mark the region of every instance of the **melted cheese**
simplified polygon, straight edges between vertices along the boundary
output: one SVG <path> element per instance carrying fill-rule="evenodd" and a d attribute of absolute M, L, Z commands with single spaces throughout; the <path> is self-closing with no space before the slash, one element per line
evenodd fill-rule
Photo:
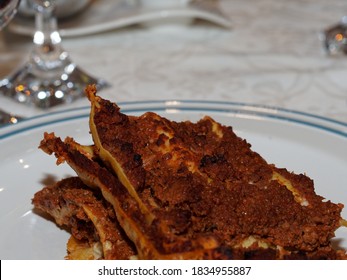
<path fill-rule="evenodd" d="M 276 172 L 274 172 L 272 178 L 272 180 L 274 180 L 283 185 L 290 191 L 291 191 L 293 195 L 296 202 L 300 203 L 301 206 L 308 206 L 309 204 L 309 203 L 304 196 L 301 195 L 294 187 L 290 181 L 278 173 Z"/>

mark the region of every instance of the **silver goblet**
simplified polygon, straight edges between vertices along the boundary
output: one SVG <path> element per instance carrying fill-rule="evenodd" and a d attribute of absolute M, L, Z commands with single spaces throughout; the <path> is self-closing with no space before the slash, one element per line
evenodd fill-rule
<path fill-rule="evenodd" d="M 41 108 L 47 108 L 64 103 L 69 103 L 83 96 L 86 85 L 91 84 L 96 84 L 98 90 L 108 85 L 104 80 L 95 78 L 80 69 L 70 58 L 68 52 L 65 51 L 61 45 L 61 38 L 58 31 L 57 24 L 57 19 L 55 15 L 55 1 L 47 0 L 28 0 L 36 12 L 35 15 L 36 29 L 33 40 L 34 47 L 30 54 L 29 59 L 24 66 L 8 77 L 0 81 L 0 93 L 12 98 L 21 103 L 30 105 L 34 105 Z"/>

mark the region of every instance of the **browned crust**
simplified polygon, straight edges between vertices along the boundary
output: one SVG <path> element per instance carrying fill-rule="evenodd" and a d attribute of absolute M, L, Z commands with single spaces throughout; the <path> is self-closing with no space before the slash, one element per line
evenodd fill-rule
<path fill-rule="evenodd" d="M 251 145 L 236 135 L 231 127 L 223 126 L 207 116 L 196 123 L 170 121 L 156 114 L 148 112 L 139 117 L 127 116 L 121 113 L 117 105 L 97 96 L 95 87 L 87 87 L 87 94 L 92 104 L 90 119 L 90 127 L 95 145 L 93 155 L 77 143 L 71 138 L 67 138 L 64 142 L 53 134 L 45 134 L 40 146 L 48 154 L 55 154 L 58 164 L 66 161 L 86 185 L 99 188 L 104 199 L 112 204 L 119 223 L 136 247 L 139 258 L 150 259 L 346 259 L 345 251 L 335 251 L 332 247 L 330 241 L 340 224 L 343 205 L 330 202 L 315 194 L 313 181 L 303 174 L 295 174 L 269 164 L 258 154 L 251 150 Z"/>
<path fill-rule="evenodd" d="M 142 176 L 144 168 L 146 177 L 136 187 L 141 200 L 161 221 L 162 230 L 176 237 L 183 235 L 196 240 L 201 236 L 212 236 L 218 243 L 230 246 L 237 244 L 244 238 L 252 235 L 273 244 L 295 251 L 314 251 L 322 247 L 329 246 L 329 242 L 339 225 L 342 205 L 322 201 L 322 197 L 315 195 L 312 181 L 304 175 L 294 175 L 284 169 L 280 170 L 269 164 L 258 154 L 252 151 L 246 141 L 236 136 L 231 127 L 219 125 L 210 118 L 205 118 L 196 123 L 170 121 L 153 113 L 147 113 L 138 117 L 129 117 L 121 113 L 115 104 L 97 97 L 94 112 L 91 117 L 102 145 L 122 167 L 128 178 L 138 177 L 128 162 L 134 159 L 140 164 L 137 168 Z M 291 180 L 295 187 L 308 200 L 309 206 L 302 206 L 295 199 L 292 192 L 277 181 L 271 179 L 275 170 Z M 189 170 L 192 164 L 198 168 L 193 171 Z M 170 147 L 169 152 L 164 152 L 168 143 Z M 213 130 L 217 126 L 221 136 Z M 155 201 L 154 207 L 151 201 Z"/>
<path fill-rule="evenodd" d="M 99 191 L 93 191 L 84 185 L 82 181 L 77 177 L 72 177 L 64 179 L 53 185 L 45 187 L 40 191 L 36 193 L 32 201 L 35 207 L 52 216 L 58 225 L 66 227 L 71 233 L 77 242 L 84 243 L 92 247 L 96 242 L 101 242 L 103 249 L 103 259 L 127 259 L 136 254 L 132 244 L 119 225 L 112 206 L 102 198 Z"/>

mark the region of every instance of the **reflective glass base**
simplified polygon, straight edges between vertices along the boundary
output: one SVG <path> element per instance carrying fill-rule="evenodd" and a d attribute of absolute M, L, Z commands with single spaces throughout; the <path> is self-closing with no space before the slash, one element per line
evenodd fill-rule
<path fill-rule="evenodd" d="M 86 73 L 78 68 L 74 63 L 66 63 L 63 68 L 59 68 L 55 70 L 44 71 L 35 67 L 35 64 L 28 63 L 14 74 L 0 81 L 0 93 L 13 99 L 21 103 L 42 108 L 48 108 L 59 104 L 70 103 L 77 99 L 85 96 L 84 90 L 87 85 L 91 84 L 95 84 L 99 90 L 109 85 L 104 80 L 95 78 L 90 76 Z"/>

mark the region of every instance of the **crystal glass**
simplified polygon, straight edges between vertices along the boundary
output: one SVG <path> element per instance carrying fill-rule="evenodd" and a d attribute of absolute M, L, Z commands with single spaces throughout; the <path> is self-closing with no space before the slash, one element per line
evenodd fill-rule
<path fill-rule="evenodd" d="M 31 52 L 27 63 L 10 76 L 0 81 L 0 93 L 1 93 L 23 104 L 34 105 L 41 108 L 47 108 L 64 103 L 69 103 L 79 98 L 84 97 L 84 90 L 87 84 L 95 84 L 99 90 L 107 86 L 105 80 L 94 78 L 79 68 L 70 58 L 68 52 L 64 50 L 61 44 L 62 40 L 57 27 L 57 19 L 55 15 L 55 1 L 41 0 L 30 0 L 32 7 L 36 11 L 35 15 L 36 29 L 33 40 L 34 46 Z"/>
<path fill-rule="evenodd" d="M 10 21 L 16 13 L 20 2 L 20 0 L 0 0 L 0 30 L 2 30 Z M 0 109 L 0 126 L 4 124 L 18 123 L 19 118 L 12 114 L 4 111 Z"/>
<path fill-rule="evenodd" d="M 339 54 L 347 55 L 347 16 L 344 16 L 338 23 L 328 28 L 321 33 L 321 38 L 325 52 L 330 55 L 341 55 Z"/>
<path fill-rule="evenodd" d="M 8 23 L 16 13 L 20 1 L 18 0 L 0 0 L 0 31 L 5 25 L 9 24 Z"/>

